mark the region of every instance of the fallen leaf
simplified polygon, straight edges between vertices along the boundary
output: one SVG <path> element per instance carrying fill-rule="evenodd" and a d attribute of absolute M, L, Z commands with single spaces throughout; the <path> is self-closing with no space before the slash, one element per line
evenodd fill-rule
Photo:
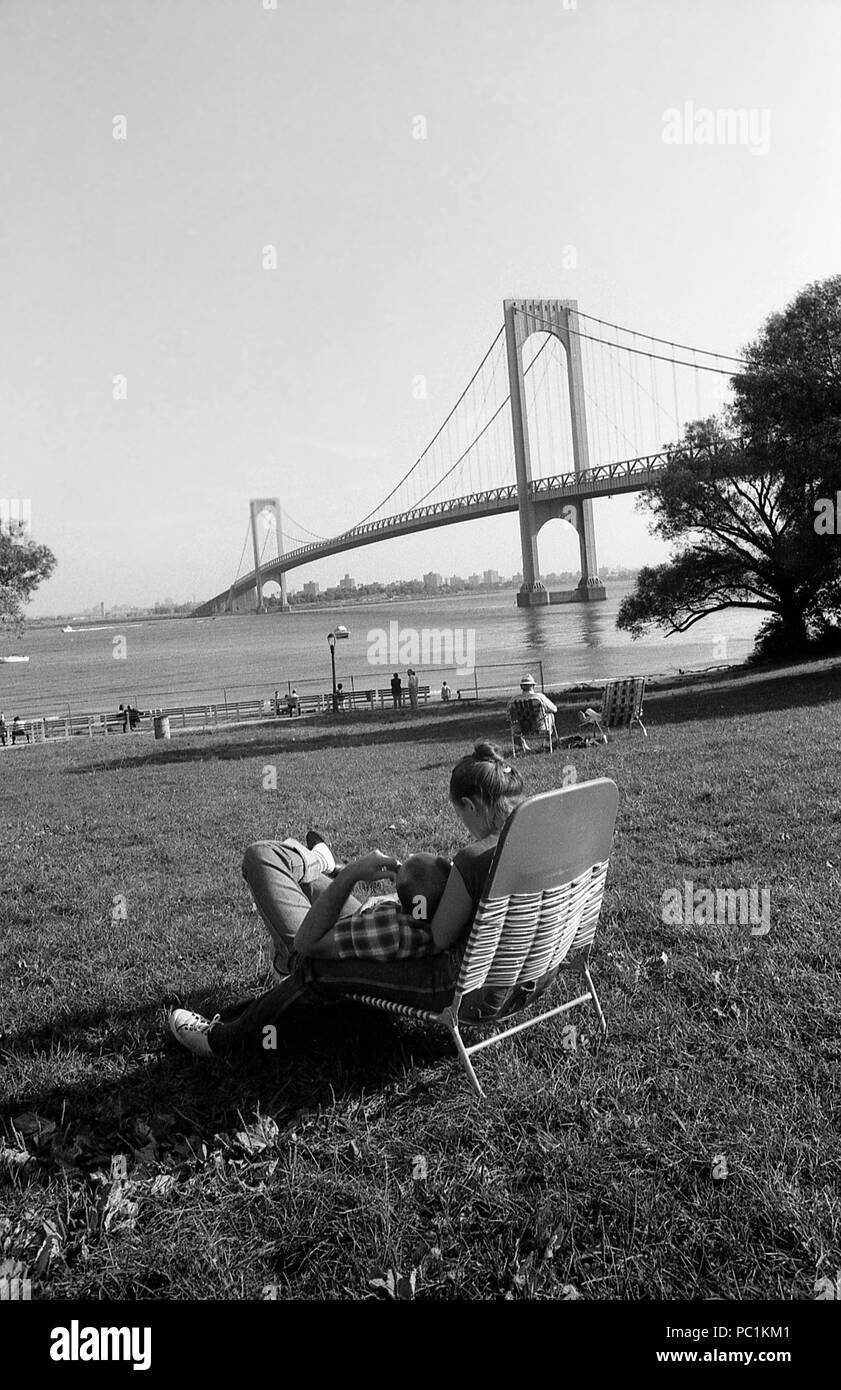
<path fill-rule="evenodd" d="M 824 1276 L 816 1280 L 814 1287 L 816 1301 L 841 1301 L 841 1269 L 839 1269 L 835 1281 L 830 1277 Z"/>
<path fill-rule="evenodd" d="M 56 1123 L 31 1112 L 26 1112 L 13 1119 L 13 1126 L 23 1137 L 34 1137 L 39 1141 L 49 1137 L 56 1131 Z"/>

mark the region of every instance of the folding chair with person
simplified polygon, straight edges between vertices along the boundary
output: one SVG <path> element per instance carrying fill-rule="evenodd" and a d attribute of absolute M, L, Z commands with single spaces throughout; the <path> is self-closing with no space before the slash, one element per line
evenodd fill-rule
<path fill-rule="evenodd" d="M 602 1036 L 607 1026 L 589 969 L 589 957 L 600 912 L 618 803 L 618 788 L 607 778 L 535 795 L 514 808 L 500 835 L 487 884 L 467 939 L 452 1001 L 440 1014 L 351 991 L 341 996 L 378 1009 L 447 1027 L 475 1092 L 485 1096 L 471 1061 L 471 1054 L 584 1003 L 593 1002 Z M 466 1046 L 460 1028 L 488 1026 L 517 1014 L 550 987 L 563 969 L 580 974 L 587 986 L 585 992 L 542 1013 Z"/>
<path fill-rule="evenodd" d="M 541 692 L 537 692 L 533 675 L 527 674 L 520 681 L 520 692 L 508 702 L 507 711 L 512 748 L 512 756 L 516 757 L 518 740 L 523 753 L 532 751 L 528 738 L 540 738 L 551 754 L 557 735 L 554 716 L 558 708 Z"/>

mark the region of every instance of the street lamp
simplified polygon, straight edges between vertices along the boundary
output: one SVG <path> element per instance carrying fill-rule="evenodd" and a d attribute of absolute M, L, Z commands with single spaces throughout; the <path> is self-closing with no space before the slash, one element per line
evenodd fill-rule
<path fill-rule="evenodd" d="M 336 642 L 336 634 L 332 631 L 327 634 L 328 645 L 330 650 L 332 669 L 332 706 L 334 714 L 338 712 L 338 700 L 336 684 L 335 650 Z"/>

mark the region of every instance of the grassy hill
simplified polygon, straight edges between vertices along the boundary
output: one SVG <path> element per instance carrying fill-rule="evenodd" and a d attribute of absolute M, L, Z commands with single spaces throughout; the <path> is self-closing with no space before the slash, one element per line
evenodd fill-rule
<path fill-rule="evenodd" d="M 618 735 L 607 748 L 521 760 L 529 792 L 560 785 L 562 766 L 575 761 L 578 779 L 608 774 L 621 789 L 617 833 L 593 967 L 611 1033 L 596 1053 L 590 1017 L 579 1013 L 576 1049 L 562 1047 L 568 1016 L 479 1056 L 488 1103 L 474 1097 L 445 1036 L 346 1006 L 317 1011 L 277 1051 L 247 1062 L 201 1064 L 179 1049 L 165 1030 L 164 1004 L 180 1001 L 209 1012 L 267 984 L 264 936 L 239 872 L 246 843 L 319 826 L 345 858 L 373 847 L 400 854 L 419 846 L 453 853 L 463 841 L 445 795 L 450 766 L 483 735 L 504 741 L 503 709 L 489 705 L 273 725 L 153 743 L 140 735 L 0 751 L 5 826 L 0 941 L 0 1266 L 33 1278 L 33 1296 L 258 1298 L 268 1286 L 280 1296 L 367 1298 L 401 1275 L 416 1298 L 812 1299 L 816 1282 L 841 1268 L 838 1117 L 841 822 L 837 785 L 841 740 L 840 670 L 829 665 L 763 675 L 742 673 L 651 695 L 645 711 L 650 737 Z M 662 923 L 663 892 L 693 887 L 770 889 L 770 931 L 754 936 L 749 926 Z"/>

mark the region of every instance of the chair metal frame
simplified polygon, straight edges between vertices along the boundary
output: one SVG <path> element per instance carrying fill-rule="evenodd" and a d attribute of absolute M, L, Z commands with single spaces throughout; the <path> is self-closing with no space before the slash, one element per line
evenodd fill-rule
<path fill-rule="evenodd" d="M 611 780 L 603 778 L 531 797 L 513 811 L 501 833 L 484 894 L 468 936 L 452 1001 L 440 1013 L 366 994 L 343 991 L 343 998 L 398 1015 L 447 1028 L 462 1064 L 477 1095 L 486 1098 L 471 1061 L 472 1054 L 581 1005 L 593 1003 L 602 1039 L 608 1028 L 588 964 L 602 902 L 618 802 L 618 790 Z M 468 1045 L 462 1038 L 461 1028 L 486 1028 L 528 1006 L 528 994 L 545 976 L 564 970 L 582 974 L 588 989 L 574 998 Z M 504 1014 L 507 998 L 490 1002 L 488 1015 L 478 1020 L 461 1015 L 463 1003 L 485 1006 L 484 990 L 493 990 L 502 995 L 519 986 L 526 992 L 526 999 Z M 536 839 L 536 852 L 529 853 Z"/>

